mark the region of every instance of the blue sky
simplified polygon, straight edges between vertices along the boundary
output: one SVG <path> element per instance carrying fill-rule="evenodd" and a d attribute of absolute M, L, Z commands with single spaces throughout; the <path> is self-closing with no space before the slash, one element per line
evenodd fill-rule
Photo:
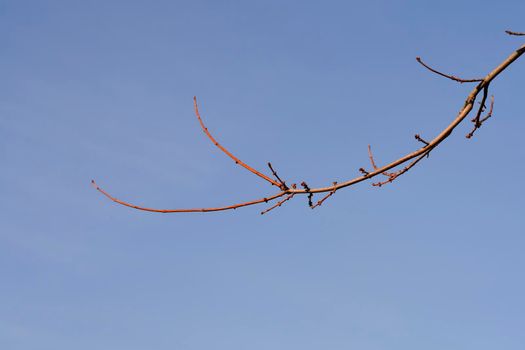
<path fill-rule="evenodd" d="M 371 144 L 381 165 L 419 147 L 412 135 L 432 138 L 453 119 L 471 88 L 430 74 L 414 61 L 418 55 L 437 68 L 466 77 L 485 75 L 524 41 L 504 34 L 505 29 L 524 31 L 524 1 L 207 1 L 0 1 L 0 210 L 0 344 L 3 349 L 288 349 L 522 349 L 525 342 L 524 221 L 523 107 L 525 59 L 516 62 L 490 86 L 495 98 L 494 117 L 470 140 L 464 139 L 471 126 L 464 124 L 423 163 L 391 185 L 378 189 L 366 183 L 340 191 L 314 212 L 302 197 L 267 215 L 258 215 L 263 206 L 222 213 L 167 215 L 140 212 L 111 203 L 89 186 L 92 178 L 117 197 L 148 206 L 166 208 L 225 205 L 274 193 L 272 188 L 225 157 L 204 136 L 192 111 L 192 96 L 198 96 L 203 117 L 217 138 L 244 161 L 262 170 L 270 160 L 285 180 L 319 186 L 355 177 L 360 167 L 368 166 L 367 145 Z"/>

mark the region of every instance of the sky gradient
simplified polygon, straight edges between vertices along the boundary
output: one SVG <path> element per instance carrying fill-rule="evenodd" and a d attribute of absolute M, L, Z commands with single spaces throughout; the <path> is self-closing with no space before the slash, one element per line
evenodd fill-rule
<path fill-rule="evenodd" d="M 525 57 L 516 62 L 490 85 L 495 98 L 494 115 L 469 141 L 464 136 L 472 126 L 463 124 L 421 164 L 392 184 L 379 189 L 364 183 L 340 191 L 313 212 L 301 196 L 267 215 L 259 215 L 266 205 L 219 213 L 162 215 L 137 211 L 112 203 L 90 187 L 91 178 L 119 198 L 150 207 L 167 208 L 226 205 L 275 193 L 265 182 L 236 165 L 208 141 L 193 114 L 192 96 L 198 96 L 203 119 L 220 142 L 247 163 L 264 171 L 269 160 L 288 183 L 307 181 L 313 188 L 356 177 L 360 167 L 368 167 L 367 144 L 371 144 L 381 165 L 420 147 L 412 135 L 433 138 L 454 118 L 472 87 L 439 77 L 418 66 L 415 56 L 444 71 L 466 77 L 484 76 L 524 42 L 523 38 L 506 36 L 503 30 L 525 31 L 524 1 L 194 1 L 0 1 L 0 336 L 0 348 L 12 350 L 155 349 L 198 350 L 440 349 L 521 350 L 525 344 L 524 213 L 523 158 Z"/>

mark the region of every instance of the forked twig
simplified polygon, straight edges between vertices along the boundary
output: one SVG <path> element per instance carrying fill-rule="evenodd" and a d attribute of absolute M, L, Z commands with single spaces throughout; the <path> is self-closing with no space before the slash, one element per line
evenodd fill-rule
<path fill-rule="evenodd" d="M 491 101 L 488 113 L 487 112 L 486 116 L 480 119 L 480 114 L 482 113 L 478 113 L 479 115 L 474 119 L 472 121 L 474 124 L 474 126 L 470 133 L 465 136 L 469 139 L 472 138 L 475 132 L 482 126 L 485 121 L 492 117 L 494 104 L 494 97 L 492 94 L 491 99 Z M 480 107 L 479 112 L 483 109 Z"/>
<path fill-rule="evenodd" d="M 277 203 L 271 207 L 261 212 L 261 215 L 263 215 L 276 208 L 281 206 L 282 204 L 291 199 L 292 199 L 295 194 L 296 193 L 292 193 L 290 194 L 282 200 Z"/>
<path fill-rule="evenodd" d="M 413 167 L 420 161 L 424 158 L 429 156 L 430 150 L 421 155 L 413 161 L 407 166 L 400 170 L 394 173 L 391 173 L 387 180 L 380 182 L 372 183 L 372 186 L 375 186 L 380 187 L 386 184 L 391 183 L 398 177 L 402 175 L 407 172 Z"/>
<path fill-rule="evenodd" d="M 368 145 L 368 154 L 370 162 L 374 170 L 377 170 L 378 168 L 378 167 L 375 162 L 373 154 L 370 145 Z M 393 174 L 388 172 L 384 171 L 386 172 L 382 172 L 382 175 L 389 177 Z M 364 169 L 362 168 L 360 168 L 360 170 Z M 366 170 L 365 171 L 366 173 Z"/>
<path fill-rule="evenodd" d="M 335 182 L 333 183 L 334 187 L 332 191 L 331 191 L 324 197 L 315 204 L 316 205 L 311 206 L 312 209 L 314 209 L 317 207 L 322 205 L 324 201 L 333 195 L 337 190 L 336 185 L 337 187 L 337 182 Z"/>
<path fill-rule="evenodd" d="M 370 172 L 360 167 L 361 176 L 325 187 L 311 188 L 304 181 L 300 189 L 294 184 L 289 188 L 279 177 L 270 164 L 268 165 L 277 181 L 249 166 L 220 145 L 210 133 L 204 124 L 198 110 L 196 99 L 194 99 L 195 113 L 204 132 L 215 145 L 238 164 L 271 184 L 282 189 L 279 193 L 259 199 L 221 207 L 196 208 L 192 209 L 157 209 L 139 206 L 117 199 L 109 194 L 92 181 L 93 186 L 106 197 L 119 204 L 136 209 L 152 212 L 166 213 L 203 212 L 230 210 L 252 205 L 269 202 L 281 197 L 286 196 L 273 206 L 262 212 L 264 214 L 290 200 L 296 195 L 307 195 L 310 208 L 318 207 L 328 198 L 341 188 L 345 188 L 378 176 L 386 176 L 387 180 L 372 184 L 377 187 L 392 182 L 400 176 L 404 174 L 417 164 L 442 142 L 451 135 L 453 131 L 470 113 L 473 109 L 478 96 L 481 92 L 483 96 L 475 117 L 472 120 L 474 128 L 468 137 L 472 137 L 475 131 L 487 120 L 492 116 L 494 100 L 492 96 L 489 112 L 482 119 L 481 115 L 484 111 L 490 83 L 502 72 L 525 52 L 525 44 L 512 53 L 482 79 L 463 79 L 450 75 L 442 73 L 428 66 L 418 56 L 417 61 L 431 71 L 437 74 L 461 83 L 468 82 L 479 82 L 467 97 L 457 116 L 436 136 L 431 140 L 424 140 L 416 134 L 416 139 L 426 145 L 395 160 L 388 164 L 380 167 L 375 162 L 370 146 L 369 147 L 369 157 L 373 170 Z M 315 193 L 326 193 L 328 194 L 314 205 L 312 199 Z M 521 36 L 525 33 L 506 31 L 510 35 Z M 391 172 L 390 170 L 395 169 L 407 163 L 402 169 Z"/>

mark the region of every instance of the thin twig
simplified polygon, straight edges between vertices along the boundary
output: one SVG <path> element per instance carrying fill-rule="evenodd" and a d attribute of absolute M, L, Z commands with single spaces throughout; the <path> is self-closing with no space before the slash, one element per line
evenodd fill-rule
<path fill-rule="evenodd" d="M 482 112 L 485 110 L 486 106 L 486 101 L 488 94 L 488 90 L 489 84 L 488 84 L 484 86 L 483 90 L 483 94 L 482 99 L 480 103 L 480 107 L 479 107 L 475 117 L 471 120 L 476 126 L 479 126 L 479 123 Z"/>
<path fill-rule="evenodd" d="M 486 116 L 481 119 L 478 118 L 477 120 L 471 120 L 474 122 L 474 126 L 470 133 L 465 136 L 469 139 L 472 138 L 475 132 L 482 126 L 485 121 L 492 117 L 493 113 L 494 101 L 494 97 L 492 94 L 491 99 L 491 101 L 488 113 L 487 112 Z"/>
<path fill-rule="evenodd" d="M 460 83 L 479 82 L 483 80 L 482 78 L 469 79 L 465 79 L 459 78 L 455 76 L 443 73 L 432 68 L 423 62 L 421 58 L 419 56 L 415 58 L 419 63 L 432 72 L 437 74 Z"/>
<path fill-rule="evenodd" d="M 510 35 L 515 36 L 525 36 L 525 32 L 516 32 L 508 30 L 505 31 L 505 32 Z"/>
<path fill-rule="evenodd" d="M 428 146 L 429 146 L 429 142 L 428 142 L 422 138 L 421 138 L 419 134 L 415 134 L 415 139 L 420 142 L 426 145 L 425 146 L 425 147 Z"/>
<path fill-rule="evenodd" d="M 268 161 L 268 166 L 272 172 L 274 176 L 279 182 L 281 184 L 280 188 L 283 190 L 287 190 L 288 188 L 288 187 L 284 181 L 279 177 L 277 173 L 273 168 L 271 163 L 269 162 Z"/>
<path fill-rule="evenodd" d="M 166 213 L 178 213 L 201 212 L 209 212 L 229 210 L 261 203 L 265 203 L 269 202 L 286 194 L 286 192 L 281 192 L 271 196 L 259 199 L 227 206 L 219 207 L 198 208 L 186 209 L 157 209 L 139 206 L 120 200 L 112 196 L 97 185 L 93 179 L 91 182 L 94 187 L 101 193 L 112 201 L 117 203 L 131 208 L 149 212 Z"/>
<path fill-rule="evenodd" d="M 378 167 L 375 162 L 374 157 L 372 152 L 371 147 L 372 146 L 368 145 L 368 153 L 371 164 L 374 170 L 377 170 L 378 168 Z M 381 173 L 386 176 L 390 176 L 393 174 L 385 171 Z M 360 168 L 361 171 L 361 169 L 365 170 L 362 168 Z"/>
<path fill-rule="evenodd" d="M 196 97 L 194 97 L 194 108 L 196 116 L 204 132 L 213 143 L 217 147 L 232 159 L 233 159 L 235 163 L 243 167 L 254 174 L 260 177 L 274 185 L 280 188 L 281 184 L 262 173 L 251 167 L 245 163 L 235 156 L 220 144 L 216 140 L 211 134 L 208 129 L 205 125 L 200 115 L 199 111 Z"/>
<path fill-rule="evenodd" d="M 492 117 L 494 104 L 494 95 L 491 95 L 491 101 L 489 111 L 485 117 L 480 120 L 480 125 L 482 125 L 485 121 L 491 117 Z"/>
<path fill-rule="evenodd" d="M 470 139 L 473 135 L 476 130 L 480 127 L 480 121 L 481 113 L 485 110 L 486 106 L 487 105 L 485 105 L 488 94 L 488 83 L 483 89 L 483 96 L 478 109 L 475 117 L 470 120 L 474 123 L 474 125 L 473 129 L 468 135 L 467 133 L 466 138 Z"/>
<path fill-rule="evenodd" d="M 334 194 L 337 190 L 337 187 L 336 189 L 337 182 L 334 182 L 334 189 L 331 191 L 324 197 L 320 200 L 314 205 L 310 208 L 314 209 L 319 206 L 321 206 L 324 201 Z"/>
<path fill-rule="evenodd" d="M 387 180 L 380 182 L 373 183 L 372 186 L 375 186 L 380 187 L 386 184 L 391 183 L 400 176 L 407 172 L 413 167 L 421 160 L 425 157 L 430 153 L 429 149 L 426 153 L 424 153 L 415 160 L 412 162 L 407 166 L 397 172 L 391 173 L 391 175 Z"/>
<path fill-rule="evenodd" d="M 292 198 L 295 194 L 296 193 L 292 193 L 290 194 L 282 200 L 277 203 L 271 207 L 261 212 L 261 215 L 263 215 L 276 208 L 281 206 L 284 203 Z"/>
<path fill-rule="evenodd" d="M 370 173 L 368 171 L 361 167 L 361 168 L 358 169 L 360 173 L 361 172 L 364 176 L 368 176 Z"/>

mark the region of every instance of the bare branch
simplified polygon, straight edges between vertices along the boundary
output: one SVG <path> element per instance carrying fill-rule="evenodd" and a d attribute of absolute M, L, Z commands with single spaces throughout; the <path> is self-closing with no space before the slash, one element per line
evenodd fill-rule
<path fill-rule="evenodd" d="M 415 58 L 419 63 L 432 72 L 437 74 L 460 83 L 479 82 L 483 80 L 482 78 L 469 79 L 465 79 L 459 78 L 455 76 L 446 74 L 436 70 L 432 68 L 423 62 L 421 58 L 419 56 Z"/>
<path fill-rule="evenodd" d="M 452 134 L 454 130 L 470 113 L 473 109 L 478 95 L 482 92 L 483 96 L 475 117 L 472 120 L 474 127 L 472 134 L 487 120 L 492 116 L 494 100 L 492 96 L 489 112 L 482 119 L 481 115 L 486 108 L 485 104 L 488 94 L 488 89 L 491 82 L 512 63 L 525 53 L 525 44 L 510 54 L 507 58 L 491 71 L 482 79 L 462 79 L 436 71 L 425 64 L 418 58 L 419 62 L 428 69 L 437 74 L 459 82 L 479 82 L 467 97 L 457 116 L 436 136 L 431 140 L 427 141 L 416 135 L 416 139 L 426 145 L 381 167 L 377 166 L 370 147 L 368 147 L 369 157 L 373 170 L 369 172 L 363 168 L 359 169 L 362 175 L 352 179 L 325 187 L 311 188 L 303 181 L 301 189 L 293 183 L 289 189 L 269 164 L 271 170 L 277 181 L 252 168 L 237 158 L 218 143 L 209 132 L 205 126 L 199 114 L 196 99 L 194 99 L 195 112 L 203 130 L 213 143 L 237 163 L 246 169 L 281 189 L 279 193 L 263 198 L 227 206 L 218 207 L 187 209 L 155 209 L 134 205 L 111 196 L 92 181 L 93 186 L 106 197 L 119 204 L 136 209 L 153 212 L 168 213 L 193 212 L 205 212 L 229 210 L 271 201 L 286 195 L 286 197 L 273 206 L 261 213 L 265 213 L 278 207 L 296 195 L 307 195 L 310 208 L 318 207 L 328 198 L 341 188 L 345 188 L 381 175 L 387 177 L 387 181 L 377 182 L 372 185 L 379 186 L 392 182 L 415 166 L 435 148 Z M 313 205 L 312 198 L 315 193 L 328 193 L 325 197 Z M 521 35 L 525 33 L 506 32 L 511 35 Z M 406 165 L 399 170 L 393 172 L 389 171 L 398 167 Z"/>

